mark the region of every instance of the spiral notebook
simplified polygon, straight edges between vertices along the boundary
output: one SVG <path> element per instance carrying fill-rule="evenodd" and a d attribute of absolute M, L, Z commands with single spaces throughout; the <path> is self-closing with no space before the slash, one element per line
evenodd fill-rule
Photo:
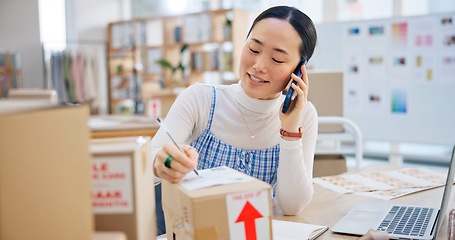
<path fill-rule="evenodd" d="M 277 220 L 272 220 L 273 238 L 275 240 L 291 240 L 304 239 L 313 240 L 317 238 L 329 229 L 329 227 L 321 225 L 310 224 L 294 222 Z"/>

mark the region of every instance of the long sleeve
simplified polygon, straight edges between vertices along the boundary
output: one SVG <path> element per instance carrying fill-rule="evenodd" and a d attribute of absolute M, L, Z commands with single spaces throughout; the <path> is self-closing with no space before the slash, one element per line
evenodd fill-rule
<path fill-rule="evenodd" d="M 211 101 L 211 96 L 210 92 L 204 91 L 200 84 L 195 84 L 188 88 L 179 95 L 166 116 L 164 123 L 167 127 L 176 142 L 180 144 L 188 144 L 203 132 L 207 124 Z M 160 128 L 152 140 L 151 145 L 152 151 L 151 158 L 154 162 L 156 155 L 165 143 L 171 142 L 171 141 L 165 132 Z"/>
<path fill-rule="evenodd" d="M 281 97 L 270 100 L 261 100 L 249 98 L 244 92 L 240 84 L 234 84 L 227 86 L 216 86 L 216 105 L 210 131 L 221 141 L 236 148 L 247 150 L 258 150 L 272 148 L 279 144 L 280 148 L 276 182 L 276 196 L 278 204 L 284 213 L 288 215 L 295 215 L 301 212 L 311 199 L 313 195 L 312 175 L 314 155 L 317 133 L 317 111 L 309 101 L 304 111 L 302 120 L 303 138 L 297 141 L 287 141 L 281 138 L 279 134 L 281 123 L 278 115 L 283 98 Z M 165 124 L 178 144 L 183 143 L 190 144 L 204 132 L 208 125 L 213 94 L 210 86 L 202 84 L 195 84 L 184 90 L 178 97 L 165 118 Z M 165 143 L 171 141 L 163 131 L 159 130 L 152 141 L 152 159 L 154 159 L 157 153 Z"/>
<path fill-rule="evenodd" d="M 310 201 L 313 195 L 313 186 L 312 182 L 313 174 L 313 170 L 314 152 L 316 143 L 318 127 L 317 117 L 317 113 L 312 104 L 308 106 L 304 114 L 305 114 L 304 120 L 302 124 L 303 128 L 303 138 L 299 141 L 287 141 L 280 138 L 280 161 L 278 170 L 276 194 L 278 204 L 285 215 L 294 215 L 299 214 Z"/>

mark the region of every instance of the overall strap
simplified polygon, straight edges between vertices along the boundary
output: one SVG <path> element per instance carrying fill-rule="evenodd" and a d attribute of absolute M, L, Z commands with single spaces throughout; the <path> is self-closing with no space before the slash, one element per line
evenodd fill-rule
<path fill-rule="evenodd" d="M 216 90 L 214 86 L 212 86 L 213 92 L 211 108 L 209 118 L 207 129 L 211 129 L 212 122 L 215 109 L 216 101 Z"/>

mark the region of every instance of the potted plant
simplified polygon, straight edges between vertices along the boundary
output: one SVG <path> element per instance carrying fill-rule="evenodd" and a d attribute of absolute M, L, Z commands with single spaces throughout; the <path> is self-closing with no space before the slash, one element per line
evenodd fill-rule
<path fill-rule="evenodd" d="M 172 84 L 175 84 L 182 81 L 187 77 L 187 73 L 186 71 L 189 63 L 188 44 L 183 44 L 181 48 L 180 49 L 180 55 L 179 62 L 175 65 L 172 64 L 169 60 L 162 58 L 158 60 L 157 59 L 157 64 L 159 64 L 162 68 L 169 69 L 171 72 L 171 80 Z M 177 79 L 176 73 L 180 70 L 182 74 L 183 75 L 181 75 L 183 79 Z"/>

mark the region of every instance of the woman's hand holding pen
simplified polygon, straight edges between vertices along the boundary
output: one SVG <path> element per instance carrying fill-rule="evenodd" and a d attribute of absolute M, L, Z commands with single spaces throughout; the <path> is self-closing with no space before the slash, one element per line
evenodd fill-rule
<path fill-rule="evenodd" d="M 291 132 L 296 132 L 301 124 L 303 114 L 302 114 L 306 106 L 307 102 L 308 92 L 308 88 L 309 84 L 305 64 L 301 68 L 302 77 L 297 76 L 292 72 L 291 79 L 291 83 L 293 80 L 297 82 L 297 85 L 291 84 L 290 88 L 291 87 L 294 89 L 295 99 L 292 100 L 291 104 L 294 105 L 290 110 L 285 113 L 280 112 L 280 118 L 283 130 Z"/>
<path fill-rule="evenodd" d="M 185 175 L 191 171 L 196 168 L 197 164 L 198 156 L 196 149 L 188 145 L 179 145 L 183 152 L 173 143 L 166 143 L 156 156 L 154 163 L 154 172 L 156 176 L 166 180 L 173 183 L 179 182 Z"/>

